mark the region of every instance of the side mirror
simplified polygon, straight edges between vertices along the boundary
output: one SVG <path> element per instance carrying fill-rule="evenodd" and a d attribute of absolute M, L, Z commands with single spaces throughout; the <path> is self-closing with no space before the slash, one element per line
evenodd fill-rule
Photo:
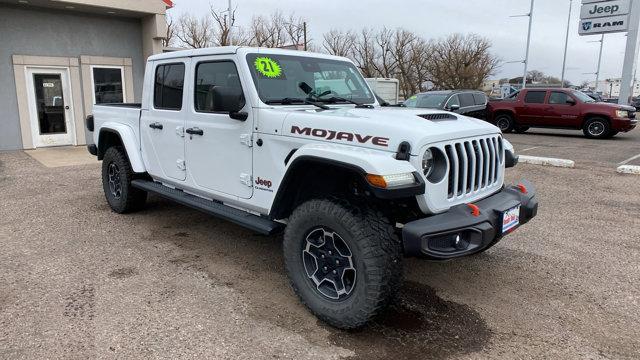
<path fill-rule="evenodd" d="M 575 100 L 571 98 L 567 99 L 566 103 L 572 105 L 576 105 L 576 100 Z"/>
<path fill-rule="evenodd" d="M 460 105 L 454 104 L 450 106 L 449 107 L 449 111 L 454 112 L 459 110 L 460 109 Z"/>
<path fill-rule="evenodd" d="M 246 102 L 241 88 L 239 87 L 216 86 L 211 90 L 213 91 L 214 107 L 215 111 L 224 112 L 228 112 L 230 117 L 233 119 L 244 121 L 248 118 L 248 113 L 240 111 L 245 107 Z"/>

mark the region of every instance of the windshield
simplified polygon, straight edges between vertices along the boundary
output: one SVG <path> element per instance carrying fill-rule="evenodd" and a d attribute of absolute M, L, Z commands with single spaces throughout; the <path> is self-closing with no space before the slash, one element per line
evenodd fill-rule
<path fill-rule="evenodd" d="M 259 54 L 253 53 L 247 55 L 247 61 L 260 98 L 265 103 L 276 103 L 289 104 L 298 103 L 298 99 L 306 99 L 309 95 L 301 89 L 301 84 L 307 84 L 316 96 L 324 94 L 327 98 L 341 98 L 359 103 L 371 104 L 375 102 L 373 95 L 355 66 L 349 62 L 310 57 L 273 54 Z M 343 102 L 335 99 L 331 102 Z"/>
<path fill-rule="evenodd" d="M 425 108 L 443 108 L 445 102 L 449 95 L 447 94 L 420 94 L 413 96 L 403 104 L 408 107 Z"/>
<path fill-rule="evenodd" d="M 595 100 L 591 98 L 591 97 L 580 91 L 574 91 L 576 90 L 572 91 L 572 94 L 581 101 L 587 103 L 591 103 L 595 102 Z"/>

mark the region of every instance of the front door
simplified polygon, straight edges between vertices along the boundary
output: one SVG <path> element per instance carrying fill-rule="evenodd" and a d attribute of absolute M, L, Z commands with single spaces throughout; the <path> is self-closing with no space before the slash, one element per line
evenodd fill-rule
<path fill-rule="evenodd" d="M 142 109 L 140 122 L 141 136 L 141 145 L 149 174 L 165 179 L 171 179 L 183 181 L 186 177 L 184 149 L 184 124 L 188 108 L 184 99 L 185 72 L 188 67 L 188 62 L 172 62 L 148 64 L 155 67 L 152 73 L 153 79 L 145 79 L 147 84 L 153 80 L 152 99 L 148 108 Z"/>
<path fill-rule="evenodd" d="M 578 106 L 576 106 L 577 102 L 568 94 L 562 91 L 551 91 L 548 101 L 547 114 L 547 125 L 551 126 L 568 127 L 580 127 L 579 119 L 580 111 Z"/>
<path fill-rule="evenodd" d="M 214 60 L 201 59 L 193 67 L 195 71 L 195 88 L 192 93 L 194 110 L 186 121 L 186 147 L 187 169 L 195 184 L 199 187 L 243 198 L 249 198 L 253 195 L 252 172 L 252 152 L 250 139 L 252 132 L 252 116 L 243 121 L 230 118 L 224 94 L 242 92 L 241 80 L 233 59 L 221 60 L 219 56 Z"/>
<path fill-rule="evenodd" d="M 37 147 L 71 145 L 75 144 L 75 134 L 70 87 L 67 69 L 53 69 L 29 68 L 27 72 L 28 88 L 28 96 L 33 143 Z"/>

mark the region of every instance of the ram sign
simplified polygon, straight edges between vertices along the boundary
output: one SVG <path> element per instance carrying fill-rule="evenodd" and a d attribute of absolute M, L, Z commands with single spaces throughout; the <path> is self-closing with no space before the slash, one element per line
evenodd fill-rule
<path fill-rule="evenodd" d="M 591 35 L 618 32 L 624 32 L 628 30 L 629 16 L 631 4 L 631 0 L 615 0 L 611 1 L 595 0 L 583 0 L 582 3 L 579 30 L 579 35 Z"/>

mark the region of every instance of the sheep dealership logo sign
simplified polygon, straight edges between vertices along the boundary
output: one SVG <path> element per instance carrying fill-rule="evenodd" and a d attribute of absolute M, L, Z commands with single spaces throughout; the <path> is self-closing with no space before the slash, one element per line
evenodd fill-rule
<path fill-rule="evenodd" d="M 579 31 L 579 35 L 588 35 L 609 33 L 616 32 L 623 32 L 628 30 L 628 21 L 630 10 L 630 0 L 614 0 L 610 1 L 596 0 L 583 0 L 582 2 Z"/>

